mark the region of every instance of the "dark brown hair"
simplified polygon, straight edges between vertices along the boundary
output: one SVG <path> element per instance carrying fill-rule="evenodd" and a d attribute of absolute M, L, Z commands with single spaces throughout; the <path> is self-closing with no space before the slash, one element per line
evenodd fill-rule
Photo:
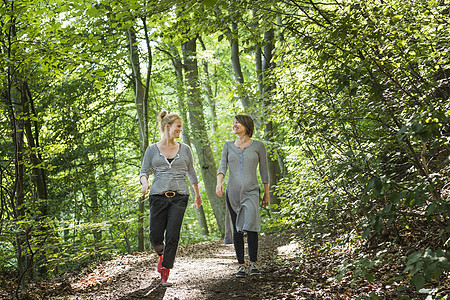
<path fill-rule="evenodd" d="M 236 121 L 246 127 L 246 134 L 251 138 L 254 132 L 254 122 L 252 118 L 248 115 L 241 115 L 241 114 L 235 116 Z"/>

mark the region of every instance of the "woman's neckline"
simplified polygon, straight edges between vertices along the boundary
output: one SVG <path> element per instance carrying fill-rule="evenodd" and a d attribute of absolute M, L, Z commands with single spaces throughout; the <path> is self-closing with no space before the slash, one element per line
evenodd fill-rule
<path fill-rule="evenodd" d="M 237 147 L 240 151 L 243 151 L 252 145 L 253 145 L 254 141 L 254 140 L 251 139 L 251 143 L 247 146 L 246 146 L 241 149 L 241 147 L 237 145 L 236 146 L 236 141 L 238 140 L 233 141 L 233 145 Z"/>
<path fill-rule="evenodd" d="M 178 143 L 178 149 L 175 155 L 174 156 L 169 158 L 164 155 L 161 151 L 158 146 L 158 143 L 155 143 L 155 147 L 156 147 L 160 155 L 166 158 L 167 159 L 172 159 L 176 158 L 179 153 L 181 148 L 181 144 L 180 142 L 176 142 L 177 145 Z"/>

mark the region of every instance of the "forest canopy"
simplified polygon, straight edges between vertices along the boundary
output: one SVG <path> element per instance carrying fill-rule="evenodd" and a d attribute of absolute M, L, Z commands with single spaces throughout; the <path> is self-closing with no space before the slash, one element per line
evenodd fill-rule
<path fill-rule="evenodd" d="M 221 238 L 224 230 L 225 201 L 214 193 L 217 167 L 224 141 L 235 139 L 230 129 L 234 115 L 244 113 L 253 116 L 256 126 L 255 138 L 264 141 L 268 150 L 271 193 L 270 209 L 262 211 L 265 231 L 295 228 L 303 232 L 328 231 L 363 240 L 372 248 L 409 247 L 403 263 L 412 285 L 420 290 L 428 280 L 449 274 L 450 140 L 450 4 L 449 0 L 367 1 L 338 0 L 170 1 L 142 0 L 117 1 L 5 0 L 0 5 L 0 270 L 15 273 L 19 287 L 31 281 L 81 269 L 89 264 L 118 254 L 149 250 L 147 200 L 141 197 L 138 176 L 142 156 L 147 146 L 160 138 L 155 118 L 162 109 L 177 113 L 184 119 L 182 141 L 193 148 L 204 206 L 198 210 L 191 204 L 184 220 L 181 242 L 185 244 Z M 354 262 L 353 267 L 364 268 L 363 262 Z"/>

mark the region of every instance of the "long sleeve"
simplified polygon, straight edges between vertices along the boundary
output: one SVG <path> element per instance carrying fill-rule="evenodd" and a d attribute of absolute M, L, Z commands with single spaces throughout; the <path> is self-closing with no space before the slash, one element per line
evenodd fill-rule
<path fill-rule="evenodd" d="M 259 170 L 262 183 L 269 183 L 268 168 L 267 154 L 266 149 L 263 143 L 261 143 L 261 146 L 258 153 L 259 155 Z"/>
<path fill-rule="evenodd" d="M 197 177 L 196 172 L 194 168 L 194 162 L 192 152 L 190 147 L 188 146 L 187 145 L 188 151 L 187 149 L 188 155 L 187 153 L 188 159 L 187 164 L 188 164 L 187 168 L 188 166 L 187 174 L 189 182 L 191 185 L 199 182 Z"/>
<path fill-rule="evenodd" d="M 191 149 L 187 144 L 180 143 L 179 151 L 172 161 L 170 163 L 161 153 L 156 144 L 150 145 L 146 150 L 142 162 L 139 179 L 143 176 L 149 177 L 153 173 L 150 191 L 150 195 L 160 194 L 166 191 L 175 191 L 181 194 L 189 195 L 189 188 L 186 179 L 186 175 L 192 185 L 199 182 L 194 167 L 194 162 Z"/>
<path fill-rule="evenodd" d="M 221 160 L 218 169 L 217 174 L 221 174 L 219 173 L 226 175 L 228 166 L 228 142 L 226 142 L 223 147 L 223 148 L 221 156 Z"/>
<path fill-rule="evenodd" d="M 146 150 L 144 154 L 144 155 L 141 166 L 139 178 L 143 176 L 146 176 L 148 179 L 150 174 L 151 168 L 151 160 L 152 152 L 150 145 Z"/>

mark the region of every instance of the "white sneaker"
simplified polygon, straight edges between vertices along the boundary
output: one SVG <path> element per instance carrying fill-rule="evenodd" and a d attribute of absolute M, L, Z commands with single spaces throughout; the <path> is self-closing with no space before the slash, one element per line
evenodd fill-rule
<path fill-rule="evenodd" d="M 251 262 L 250 269 L 250 275 L 253 276 L 251 275 L 256 275 L 261 274 L 261 273 L 257 266 L 255 262 Z"/>
<path fill-rule="evenodd" d="M 246 273 L 245 272 L 245 266 L 239 266 L 238 270 L 236 274 L 236 277 L 241 278 L 241 277 L 245 277 Z"/>

